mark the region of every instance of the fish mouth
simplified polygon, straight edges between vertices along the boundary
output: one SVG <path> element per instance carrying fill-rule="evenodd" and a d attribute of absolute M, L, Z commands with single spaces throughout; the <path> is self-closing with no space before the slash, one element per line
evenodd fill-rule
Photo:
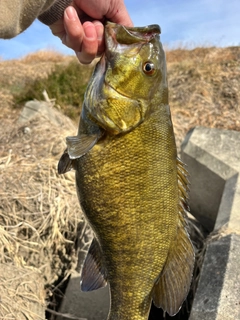
<path fill-rule="evenodd" d="M 111 50 L 113 48 L 118 44 L 122 44 L 129 45 L 138 43 L 143 42 L 148 42 L 152 40 L 155 36 L 160 34 L 161 32 L 159 25 L 155 24 L 146 26 L 144 27 L 126 27 L 115 23 L 109 22 L 108 21 L 105 27 L 105 41 L 107 49 Z"/>
<path fill-rule="evenodd" d="M 105 73 L 109 69 L 114 69 L 115 63 L 119 55 L 124 54 L 129 57 L 137 55 L 143 46 L 150 42 L 151 40 L 156 38 L 161 32 L 160 26 L 156 24 L 142 27 L 127 27 L 111 22 L 107 22 L 105 28 L 105 42 L 106 48 L 103 58 L 105 62 Z M 104 76 L 104 80 L 103 84 L 107 90 L 109 89 L 114 91 L 118 97 L 126 98 L 131 100 L 131 93 L 127 94 L 121 90 L 120 91 L 108 82 Z"/>

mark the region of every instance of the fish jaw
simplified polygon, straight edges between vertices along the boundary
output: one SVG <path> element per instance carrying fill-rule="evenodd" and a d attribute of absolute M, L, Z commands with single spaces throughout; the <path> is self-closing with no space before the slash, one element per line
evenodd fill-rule
<path fill-rule="evenodd" d="M 126 27 L 115 23 L 109 22 L 108 21 L 105 27 L 105 41 L 107 48 L 108 52 L 115 51 L 118 44 L 133 45 L 137 43 L 141 43 L 145 41 L 148 42 L 152 40 L 155 36 L 160 34 L 161 32 L 159 25 L 151 25 L 143 27 Z"/>

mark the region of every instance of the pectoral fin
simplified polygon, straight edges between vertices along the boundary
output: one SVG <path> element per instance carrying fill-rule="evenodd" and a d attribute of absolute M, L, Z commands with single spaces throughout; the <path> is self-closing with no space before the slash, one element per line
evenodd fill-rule
<path fill-rule="evenodd" d="M 180 159 L 177 159 L 178 171 L 179 199 L 179 211 L 178 218 L 177 235 L 170 248 L 168 257 L 163 270 L 160 275 L 154 286 L 152 294 L 154 304 L 158 307 L 160 307 L 165 311 L 167 311 L 170 316 L 174 316 L 179 310 L 188 293 L 190 287 L 194 265 L 195 258 L 194 249 L 186 229 L 187 227 L 187 222 L 186 218 L 188 206 L 187 201 L 188 182 L 186 169 Z"/>
<path fill-rule="evenodd" d="M 92 291 L 102 287 L 105 287 L 107 284 L 105 272 L 105 270 L 102 264 L 102 258 L 101 249 L 97 240 L 94 238 L 90 247 L 83 266 L 81 278 L 81 290 L 84 291 Z"/>
<path fill-rule="evenodd" d="M 81 135 L 68 137 L 66 139 L 68 150 L 68 152 L 70 159 L 74 159 L 79 158 L 88 152 L 97 142 L 101 136 L 100 134 L 94 134 L 90 135 L 84 134 L 79 134 Z"/>
<path fill-rule="evenodd" d="M 61 157 L 58 163 L 58 174 L 63 174 L 73 169 L 74 169 L 74 160 L 71 160 L 68 154 L 67 150 L 65 150 L 65 151 Z"/>

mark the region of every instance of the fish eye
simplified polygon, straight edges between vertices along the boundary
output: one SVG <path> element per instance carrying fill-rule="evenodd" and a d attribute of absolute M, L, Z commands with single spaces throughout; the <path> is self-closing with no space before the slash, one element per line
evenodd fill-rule
<path fill-rule="evenodd" d="M 148 61 L 144 63 L 142 69 L 143 67 L 143 72 L 147 75 L 153 75 L 155 72 L 155 68 L 153 63 L 149 61 Z"/>

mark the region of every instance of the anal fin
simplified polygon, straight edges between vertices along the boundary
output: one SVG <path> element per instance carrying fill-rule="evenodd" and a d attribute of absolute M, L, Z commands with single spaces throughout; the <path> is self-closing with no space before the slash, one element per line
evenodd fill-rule
<path fill-rule="evenodd" d="M 81 276 L 81 290 L 84 291 L 92 291 L 106 286 L 107 284 L 105 270 L 102 263 L 102 258 L 101 249 L 99 244 L 97 240 L 94 238 L 92 242 L 85 260 L 84 263 Z"/>

